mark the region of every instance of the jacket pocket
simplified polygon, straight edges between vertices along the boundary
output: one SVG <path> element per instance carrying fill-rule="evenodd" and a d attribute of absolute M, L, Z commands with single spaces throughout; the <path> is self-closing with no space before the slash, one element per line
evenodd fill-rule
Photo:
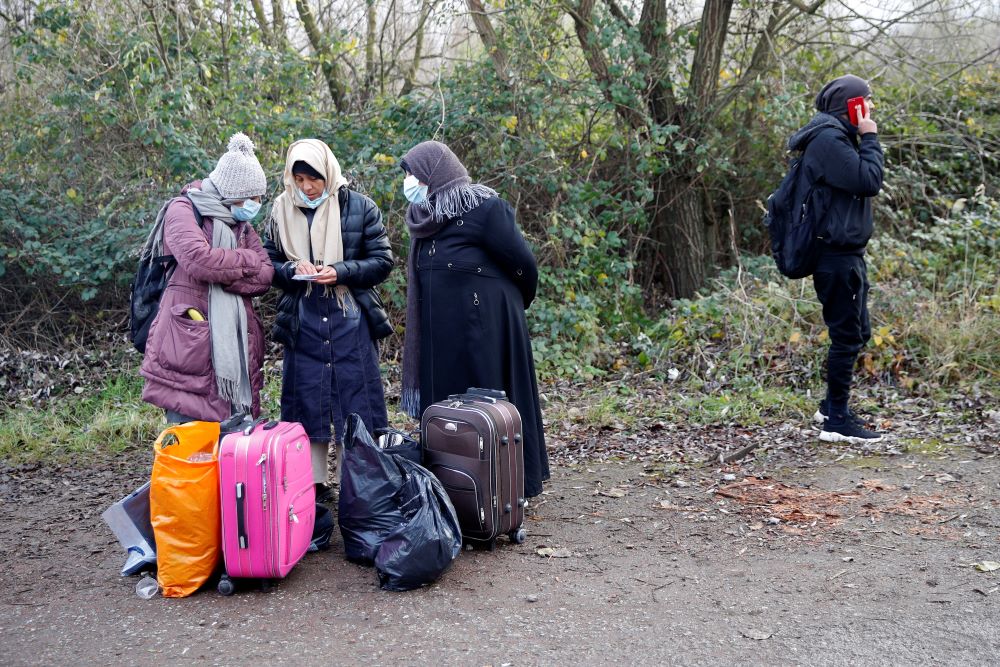
<path fill-rule="evenodd" d="M 209 322 L 192 320 L 187 314 L 188 309 L 197 307 L 191 304 L 176 304 L 170 307 L 168 318 L 161 325 L 165 329 L 159 340 L 158 358 L 162 367 L 167 370 L 184 375 L 207 377 L 211 374 L 211 343 Z"/>
<path fill-rule="evenodd" d="M 495 278 L 500 277 L 491 267 L 481 263 L 475 263 L 464 261 L 451 260 L 446 263 L 446 268 L 452 271 L 457 271 Z"/>

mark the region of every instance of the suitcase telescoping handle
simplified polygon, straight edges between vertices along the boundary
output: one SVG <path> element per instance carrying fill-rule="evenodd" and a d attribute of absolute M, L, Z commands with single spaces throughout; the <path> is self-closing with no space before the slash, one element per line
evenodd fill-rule
<path fill-rule="evenodd" d="M 482 397 L 489 397 L 500 400 L 507 400 L 507 396 L 505 390 L 474 387 L 469 387 L 464 394 L 467 394 Z"/>

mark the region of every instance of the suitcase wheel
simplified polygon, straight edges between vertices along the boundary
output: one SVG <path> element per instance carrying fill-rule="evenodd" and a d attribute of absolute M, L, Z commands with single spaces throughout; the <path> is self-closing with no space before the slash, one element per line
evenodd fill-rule
<path fill-rule="evenodd" d="M 526 529 L 520 528 L 515 531 L 512 531 L 509 535 L 511 541 L 517 544 L 521 544 L 526 541 L 527 533 Z"/>
<path fill-rule="evenodd" d="M 220 594 L 224 596 L 230 596 L 234 594 L 235 590 L 234 582 L 226 575 L 222 575 L 217 585 L 217 589 Z"/>

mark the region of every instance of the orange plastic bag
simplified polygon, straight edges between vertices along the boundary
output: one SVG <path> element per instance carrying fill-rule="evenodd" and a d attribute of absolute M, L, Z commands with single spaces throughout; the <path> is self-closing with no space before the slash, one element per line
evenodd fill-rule
<path fill-rule="evenodd" d="M 157 550 L 157 579 L 164 597 L 185 597 L 196 591 L 212 576 L 218 566 L 221 550 L 221 528 L 217 449 L 220 430 L 219 422 L 191 422 L 166 428 L 156 440 L 150 490 L 150 512 Z"/>

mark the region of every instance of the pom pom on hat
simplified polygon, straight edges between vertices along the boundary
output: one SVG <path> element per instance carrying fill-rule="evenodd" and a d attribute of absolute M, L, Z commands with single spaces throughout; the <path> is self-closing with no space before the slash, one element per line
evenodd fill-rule
<path fill-rule="evenodd" d="M 238 200 L 265 195 L 267 188 L 267 180 L 262 168 L 254 153 L 255 146 L 248 136 L 241 132 L 236 132 L 229 140 L 226 153 L 221 157 L 209 177 L 224 199 Z"/>

